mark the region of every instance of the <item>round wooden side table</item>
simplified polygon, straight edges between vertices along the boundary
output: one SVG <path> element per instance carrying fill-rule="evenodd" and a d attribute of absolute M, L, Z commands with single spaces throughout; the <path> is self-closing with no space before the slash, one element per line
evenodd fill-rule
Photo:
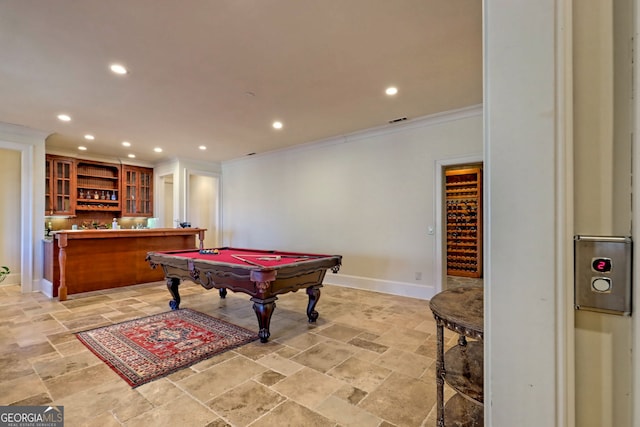
<path fill-rule="evenodd" d="M 480 427 L 484 426 L 483 378 L 483 288 L 476 286 L 451 288 L 435 295 L 430 302 L 430 308 L 435 318 L 437 327 L 437 352 L 436 371 L 437 393 L 437 427 Z M 459 334 L 458 343 L 444 353 L 444 327 Z M 444 404 L 444 386 L 445 381 L 457 393 Z"/>

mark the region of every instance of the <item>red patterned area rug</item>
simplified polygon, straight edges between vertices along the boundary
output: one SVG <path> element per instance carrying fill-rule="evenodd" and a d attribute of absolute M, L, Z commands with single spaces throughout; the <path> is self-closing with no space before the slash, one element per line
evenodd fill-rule
<path fill-rule="evenodd" d="M 125 380 L 133 388 L 162 377 L 215 355 L 258 339 L 257 333 L 190 309 L 181 309 L 175 311 L 167 312 L 108 326 L 77 333 L 77 338 Z"/>

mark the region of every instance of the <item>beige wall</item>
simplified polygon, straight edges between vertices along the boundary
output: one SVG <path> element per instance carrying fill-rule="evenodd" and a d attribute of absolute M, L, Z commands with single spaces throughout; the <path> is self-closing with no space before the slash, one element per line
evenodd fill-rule
<path fill-rule="evenodd" d="M 163 227 L 170 228 L 175 228 L 176 226 L 173 213 L 173 182 L 169 179 L 161 180 L 163 192 L 162 195 L 162 200 L 159 201 L 159 206 L 163 206 L 162 214 L 161 223 Z M 157 216 L 161 215 L 160 211 L 154 214 L 157 218 Z"/>
<path fill-rule="evenodd" d="M 2 182 L 2 200 L 0 203 L 0 234 L 2 237 L 0 240 L 0 266 L 7 266 L 11 271 L 11 275 L 6 278 L 2 283 L 2 285 L 20 283 L 21 261 L 21 218 L 20 214 L 21 208 L 21 189 L 20 185 L 21 177 L 21 154 L 19 151 L 4 149 L 0 149 L 0 182 Z"/>
<path fill-rule="evenodd" d="M 204 247 L 211 248 L 218 246 L 218 201 L 219 197 L 218 190 L 218 177 L 193 174 L 189 176 L 189 187 L 188 196 L 190 201 L 189 205 L 190 207 L 188 220 L 191 222 L 192 227 L 207 228 L 204 241 Z"/>
<path fill-rule="evenodd" d="M 632 4 L 630 0 L 574 2 L 574 144 L 575 234 L 627 236 L 631 233 L 631 69 Z M 576 425 L 581 427 L 630 426 L 632 413 L 631 318 L 577 310 L 575 314 L 575 361 Z"/>

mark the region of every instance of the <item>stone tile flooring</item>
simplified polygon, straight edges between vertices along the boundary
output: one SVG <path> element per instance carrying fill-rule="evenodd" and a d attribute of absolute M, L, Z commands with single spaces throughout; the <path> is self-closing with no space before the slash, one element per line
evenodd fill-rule
<path fill-rule="evenodd" d="M 455 287 L 466 286 L 483 286 L 483 278 L 475 278 L 456 276 L 447 276 L 446 289 L 450 289 Z"/>
<path fill-rule="evenodd" d="M 255 342 L 211 358 L 166 377 L 133 389 L 75 338 L 75 332 L 168 310 L 169 295 L 163 281 L 137 286 L 70 296 L 65 303 L 50 299 L 38 293 L 21 294 L 18 285 L 0 286 L 0 405 L 64 405 L 66 426 L 289 426 L 435 426 L 436 385 L 435 380 L 436 326 L 427 301 L 326 285 L 316 308 L 321 314 L 316 324 L 308 324 L 305 313 L 307 297 L 303 291 L 280 296 L 271 323 L 271 337 L 268 343 Z M 248 295 L 230 293 L 222 300 L 215 289 L 208 291 L 192 283 L 181 284 L 182 305 L 257 331 L 257 321 Z M 455 344 L 458 336 L 445 329 L 447 347 Z M 453 393 L 447 388 L 445 399 Z"/>

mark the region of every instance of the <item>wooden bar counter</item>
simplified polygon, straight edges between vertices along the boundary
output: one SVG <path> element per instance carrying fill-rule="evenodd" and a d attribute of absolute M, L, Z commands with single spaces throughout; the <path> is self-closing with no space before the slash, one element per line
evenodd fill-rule
<path fill-rule="evenodd" d="M 173 250 L 202 248 L 206 229 L 192 228 L 158 228 L 154 229 L 132 229 L 64 230 L 55 232 L 52 241 L 45 243 L 44 260 L 44 277 L 53 283 L 53 296 L 62 301 L 66 300 L 68 294 L 72 294 L 164 280 L 164 271 L 151 269 L 145 259 L 148 252 Z M 196 245 L 196 235 L 200 241 Z"/>

